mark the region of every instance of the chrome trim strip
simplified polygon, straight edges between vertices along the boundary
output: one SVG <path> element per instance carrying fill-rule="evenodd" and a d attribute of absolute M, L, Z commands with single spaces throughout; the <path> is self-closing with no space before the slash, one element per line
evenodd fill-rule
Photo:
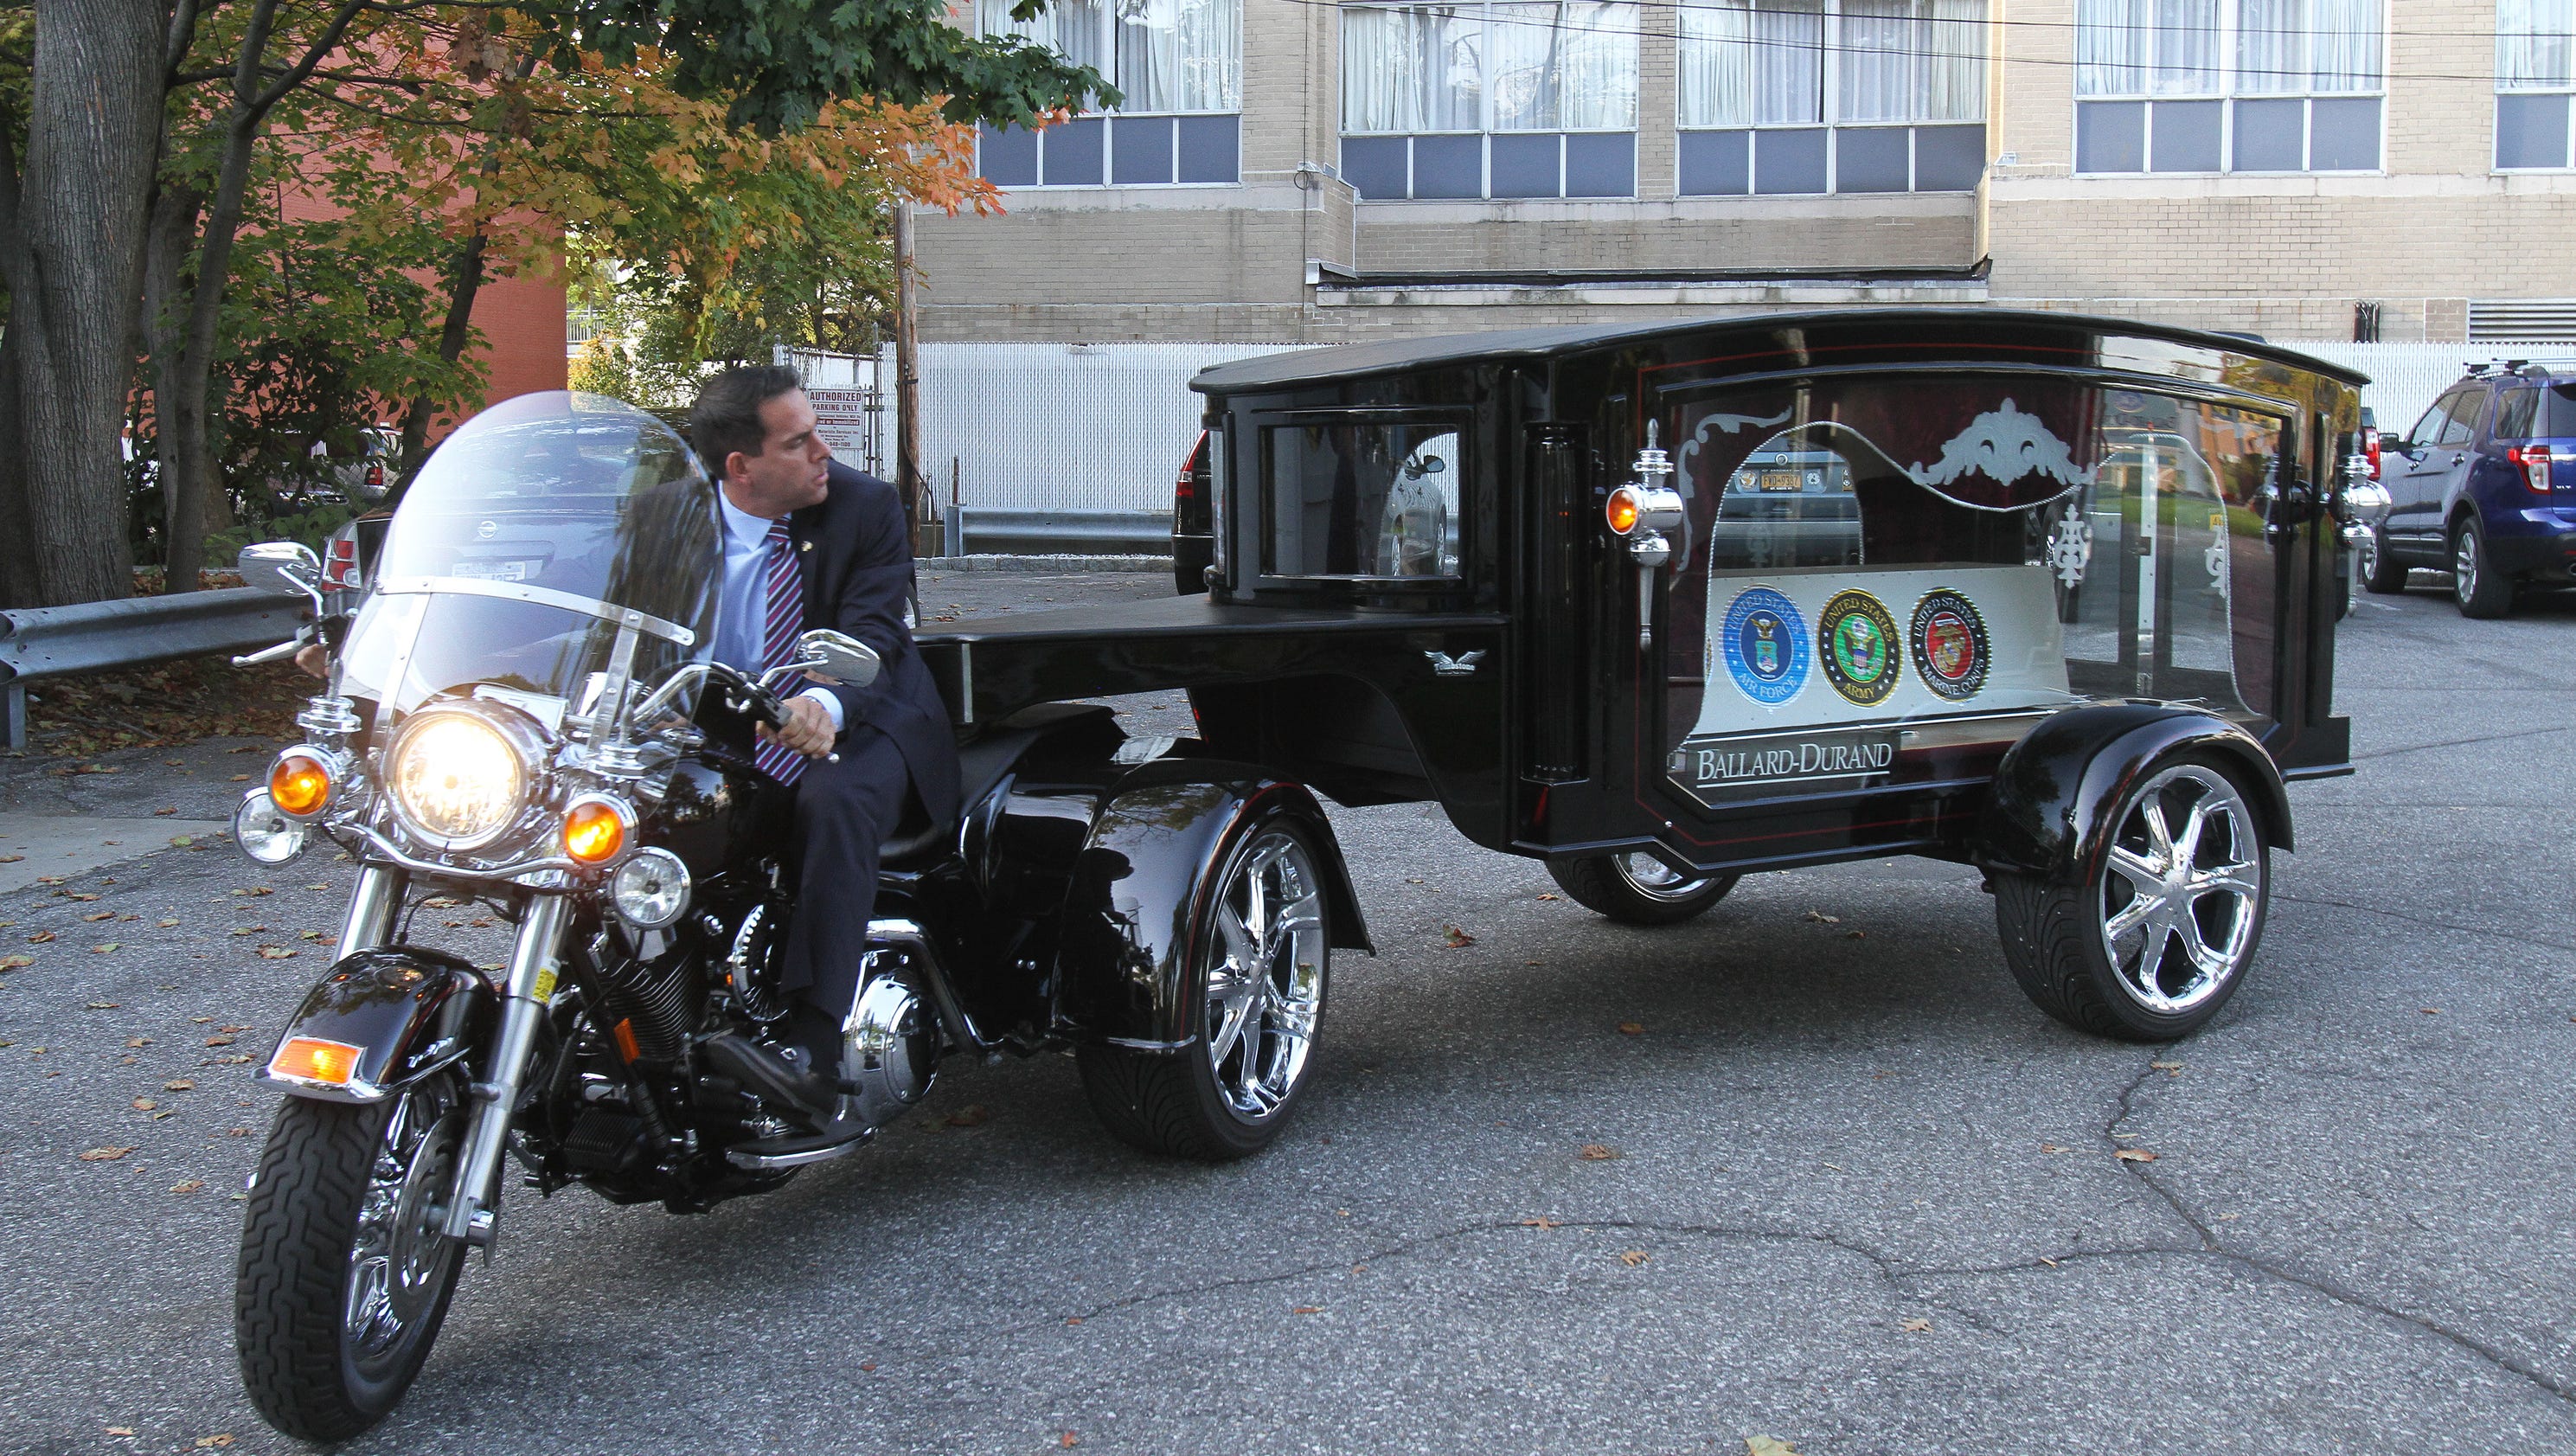
<path fill-rule="evenodd" d="M 737 1168 L 755 1172 L 778 1171 L 800 1167 L 834 1159 L 855 1151 L 873 1140 L 874 1130 L 870 1130 L 843 1142 L 800 1152 L 770 1155 L 752 1154 L 729 1148 L 725 1154 L 727 1162 Z"/>
<path fill-rule="evenodd" d="M 587 615 L 632 630 L 650 633 L 685 648 L 694 647 L 698 640 L 693 630 L 654 616 L 589 597 L 526 584 L 457 577 L 415 577 L 381 580 L 375 589 L 383 595 L 472 595 L 551 606 Z"/>
<path fill-rule="evenodd" d="M 485 870 L 414 857 L 398 848 L 376 829 L 360 824 L 341 825 L 364 838 L 370 851 L 397 866 L 454 878 L 508 881 L 533 872 L 556 871 L 586 873 L 596 867 L 582 865 L 566 857 L 555 857 L 519 860 Z"/>

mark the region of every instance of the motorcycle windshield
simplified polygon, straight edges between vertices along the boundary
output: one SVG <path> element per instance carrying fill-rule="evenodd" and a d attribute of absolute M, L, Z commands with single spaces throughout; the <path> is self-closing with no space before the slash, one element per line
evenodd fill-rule
<path fill-rule="evenodd" d="M 478 415 L 441 442 L 405 495 L 388 529 L 366 598 L 342 652 L 342 692 L 377 704 L 379 729 L 437 696 L 481 693 L 515 702 L 557 731 L 566 717 L 589 713 L 601 689 L 629 682 L 648 690 L 701 652 L 713 629 L 720 565 L 716 492 L 680 434 L 649 413 L 603 396 L 559 391 L 518 396 Z"/>

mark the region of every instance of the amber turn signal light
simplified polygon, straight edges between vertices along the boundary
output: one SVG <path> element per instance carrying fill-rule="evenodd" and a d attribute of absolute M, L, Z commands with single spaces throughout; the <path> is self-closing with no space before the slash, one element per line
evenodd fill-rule
<path fill-rule="evenodd" d="M 587 865 L 601 865 L 616 857 L 626 845 L 632 816 L 620 803 L 604 797 L 589 797 L 578 800 L 568 809 L 563 834 L 565 853 L 577 862 Z"/>
<path fill-rule="evenodd" d="M 1624 486 L 1612 491 L 1607 502 L 1605 516 L 1609 528 L 1614 534 L 1625 537 L 1637 527 L 1642 503 L 1634 490 Z"/>
<path fill-rule="evenodd" d="M 272 768 L 269 780 L 270 797 L 279 810 L 293 817 L 303 818 L 319 813 L 329 801 L 333 787 L 330 766 L 309 752 L 289 751 L 278 758 Z"/>
<path fill-rule="evenodd" d="M 354 1075 L 360 1048 L 351 1045 L 314 1038 L 296 1037 L 285 1041 L 272 1058 L 268 1069 L 272 1076 L 338 1087 L 346 1087 Z"/>

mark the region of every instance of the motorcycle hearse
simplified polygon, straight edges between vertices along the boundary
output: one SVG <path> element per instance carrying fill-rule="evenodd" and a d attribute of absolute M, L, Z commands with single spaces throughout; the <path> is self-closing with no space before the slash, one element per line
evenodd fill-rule
<path fill-rule="evenodd" d="M 1753 871 L 1908 853 L 1975 865 L 1993 890 L 2007 965 L 2044 1012 L 2101 1036 L 2166 1041 L 2202 1026 L 2240 983 L 2263 929 L 2271 851 L 2292 846 L 2285 780 L 2348 772 L 2348 722 L 2331 714 L 2333 632 L 2347 596 L 2338 515 L 2360 378 L 2251 340 L 2109 321 L 1994 311 L 1875 310 L 1385 342 L 1263 356 L 1202 371 L 1214 548 L 1205 594 L 970 621 L 916 640 L 953 711 L 966 793 L 954 822 L 908 818 L 888 844 L 862 987 L 845 1029 L 844 1110 L 876 1126 L 920 1100 L 942 1058 L 1071 1050 L 1091 1105 L 1117 1137 L 1160 1153 L 1222 1160 L 1262 1148 L 1297 1104 L 1323 1022 L 1331 952 L 1370 942 L 1318 792 L 1346 806 L 1432 801 L 1476 844 L 1543 860 L 1573 900 L 1633 925 L 1687 921 Z M 707 661 L 718 559 L 713 488 L 676 433 L 627 405 L 561 392 L 507 401 L 443 442 L 399 508 L 351 612 L 322 590 L 313 553 L 283 544 L 244 552 L 245 579 L 312 598 L 332 677 L 235 823 L 241 849 L 274 865 L 327 838 L 359 863 L 335 964 L 286 1027 L 262 1074 L 288 1094 L 252 1182 L 238 1276 L 237 1331 L 246 1384 L 265 1417 L 292 1435 L 334 1440 L 379 1420 L 421 1368 L 469 1251 L 495 1240 L 505 1160 L 533 1187 L 698 1211 L 857 1145 L 817 1146 L 703 1049 L 780 1017 L 775 960 L 794 905 L 781 852 L 785 792 L 691 724 L 702 693 L 774 717 L 786 675 L 865 683 L 880 664 L 853 639 L 809 632 L 798 663 L 760 681 Z M 431 898 L 480 900 L 515 930 L 506 961 L 487 971 L 414 926 Z M 1186 688 L 1194 735 L 1130 737 L 1098 696 Z"/>

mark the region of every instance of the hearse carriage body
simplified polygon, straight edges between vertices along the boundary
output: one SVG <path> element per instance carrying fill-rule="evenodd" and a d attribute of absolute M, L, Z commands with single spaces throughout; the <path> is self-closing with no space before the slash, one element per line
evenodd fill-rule
<path fill-rule="evenodd" d="M 2104 1035 L 2162 1039 L 2205 1022 L 2236 985 L 2262 928 L 2270 850 L 2293 846 L 2285 781 L 2348 772 L 2348 722 L 2332 713 L 2333 634 L 2349 594 L 2340 523 L 2343 462 L 2358 449 L 2358 375 L 2247 339 L 2081 317 L 1991 311 L 1873 310 L 1372 343 L 1258 357 L 1202 371 L 1211 564 L 1204 594 L 974 622 L 920 639 L 969 739 L 1049 701 L 1176 688 L 1189 691 L 1196 736 L 1124 755 L 1238 763 L 1353 806 L 1431 801 L 1475 844 L 1544 860 L 1578 901 L 1638 924 L 1686 920 L 1751 872 L 1907 853 L 1978 866 L 1995 892 L 2008 963 L 2043 1009 Z M 1189 1041 L 1190 997 L 1178 986 L 1121 1008 L 1054 1005 L 1055 1031 L 1145 1046 Z"/>

